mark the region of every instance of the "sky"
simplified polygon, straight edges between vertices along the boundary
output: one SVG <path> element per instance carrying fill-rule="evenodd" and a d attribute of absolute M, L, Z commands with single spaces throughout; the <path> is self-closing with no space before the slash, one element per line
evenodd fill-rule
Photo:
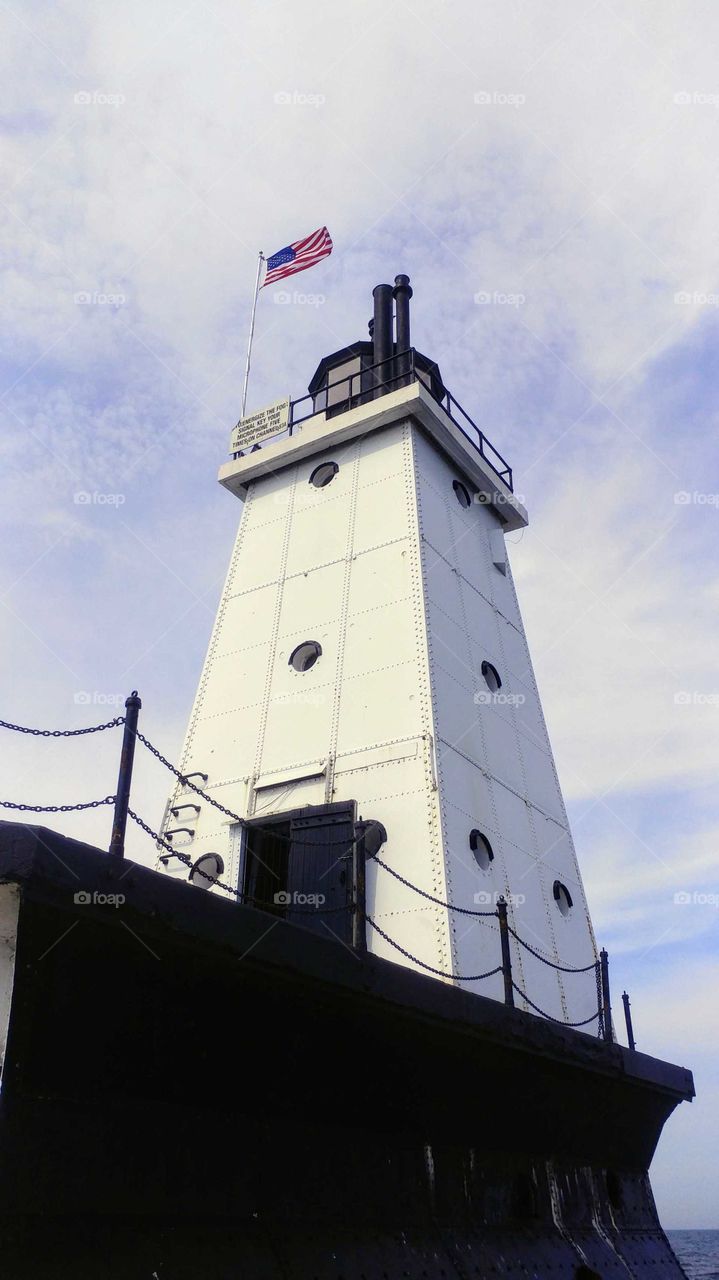
<path fill-rule="evenodd" d="M 509 537 L 512 565 L 598 940 L 610 951 L 614 996 L 630 991 L 638 1048 L 693 1068 L 699 1097 L 669 1120 L 651 1171 L 665 1227 L 719 1227 L 718 834 L 719 675 L 716 669 L 719 502 L 717 442 L 719 10 L 713 0 L 311 0 L 123 3 L 3 4 L 2 78 L 2 457 L 2 717 L 39 728 L 79 727 L 115 717 L 132 688 L 142 694 L 141 728 L 172 759 L 177 760 L 241 509 L 216 480 L 239 409 L 256 260 L 326 223 L 336 246 L 330 259 L 260 296 L 248 409 L 304 392 L 320 357 L 366 334 L 373 285 L 404 271 L 413 278 L 413 342 L 439 362 L 449 389 L 511 463 L 531 524 Z M 120 741 L 117 731 L 62 741 L 4 734 L 4 794 L 9 801 L 55 805 L 99 798 L 114 792 Z M 144 752 L 137 762 L 132 805 L 156 830 L 168 791 L 168 774 Z M 102 846 L 109 840 L 110 809 L 53 816 L 51 826 Z M 153 842 L 133 827 L 127 852 L 153 864 Z"/>

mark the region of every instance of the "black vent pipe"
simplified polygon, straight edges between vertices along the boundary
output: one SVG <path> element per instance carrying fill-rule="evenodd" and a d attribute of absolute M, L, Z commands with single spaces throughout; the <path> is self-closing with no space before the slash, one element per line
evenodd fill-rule
<path fill-rule="evenodd" d="M 400 353 L 408 353 L 411 347 L 410 326 L 410 300 L 413 294 L 408 275 L 400 274 L 395 277 L 395 286 L 393 291 L 396 307 L 396 351 Z M 411 356 L 407 354 L 402 354 L 397 362 L 397 375 L 408 375 L 410 371 Z M 405 385 L 406 376 L 400 376 L 397 385 Z"/>
<path fill-rule="evenodd" d="M 376 367 L 374 371 L 375 395 L 382 395 L 385 389 L 380 385 L 392 376 L 391 360 L 393 355 L 393 290 L 390 284 L 378 284 L 373 291 L 374 306 L 373 341 L 373 362 Z"/>

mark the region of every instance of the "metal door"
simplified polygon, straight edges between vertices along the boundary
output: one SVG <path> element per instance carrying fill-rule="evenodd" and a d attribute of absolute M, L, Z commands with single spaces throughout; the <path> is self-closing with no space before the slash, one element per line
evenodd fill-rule
<path fill-rule="evenodd" d="M 310 806 L 293 814 L 290 821 L 290 846 L 287 885 L 287 911 L 286 918 L 327 936 L 334 936 L 349 945 L 352 939 L 352 895 L 353 845 L 355 831 L 355 808 L 354 801 L 324 806 Z"/>

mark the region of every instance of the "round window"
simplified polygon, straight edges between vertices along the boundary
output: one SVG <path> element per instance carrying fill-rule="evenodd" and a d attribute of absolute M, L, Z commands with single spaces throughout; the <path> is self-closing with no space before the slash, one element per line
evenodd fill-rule
<path fill-rule="evenodd" d="M 558 880 L 555 880 L 553 887 L 553 896 L 560 912 L 564 917 L 568 916 L 573 904 L 570 893 L 566 886 Z"/>
<path fill-rule="evenodd" d="M 470 494 L 464 484 L 457 480 L 453 480 L 453 489 L 458 502 L 463 508 L 467 509 L 471 504 Z"/>
<path fill-rule="evenodd" d="M 193 886 L 205 889 L 210 889 L 224 871 L 224 863 L 222 857 L 216 853 L 208 853 L 199 857 L 192 866 L 189 873 L 189 881 Z"/>
<path fill-rule="evenodd" d="M 296 647 L 290 656 L 289 663 L 297 672 L 303 673 L 308 671 L 313 667 L 317 660 L 321 656 L 322 650 L 320 644 L 315 641 L 306 641 Z"/>
<path fill-rule="evenodd" d="M 489 689 L 493 693 L 498 692 L 502 685 L 502 681 L 496 668 L 489 661 L 483 661 L 481 665 L 481 672 Z"/>
<path fill-rule="evenodd" d="M 470 848 L 474 856 L 477 863 L 482 870 L 487 870 L 494 858 L 494 854 L 490 843 L 487 837 L 477 829 L 473 829 L 470 833 L 469 842 Z"/>
<path fill-rule="evenodd" d="M 321 464 L 314 469 L 310 476 L 309 481 L 314 487 L 321 488 L 326 487 L 332 481 L 339 471 L 339 466 L 335 461 L 329 461 Z"/>
<path fill-rule="evenodd" d="M 363 824 L 364 845 L 366 857 L 371 859 L 377 855 L 380 849 L 387 839 L 387 833 L 383 824 L 376 820 L 369 820 Z"/>

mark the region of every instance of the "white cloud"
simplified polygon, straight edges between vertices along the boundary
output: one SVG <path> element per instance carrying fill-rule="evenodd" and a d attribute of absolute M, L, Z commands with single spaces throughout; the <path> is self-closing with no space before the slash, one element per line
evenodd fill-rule
<path fill-rule="evenodd" d="M 712 490 L 716 414 L 703 344 L 715 343 L 716 307 L 673 295 L 719 291 L 716 196 L 714 80 L 719 17 L 714 4 L 635 0 L 629 7 L 571 0 L 518 5 L 420 0 L 339 5 L 130 4 L 96 9 L 68 0 L 51 8 L 31 4 L 11 18 L 3 85 L 8 108 L 7 191 L 0 234 L 12 265 L 4 270 L 3 456 L 6 462 L 4 620 L 12 678 L 8 715 L 51 727 L 89 721 L 76 691 L 142 691 L 147 731 L 176 758 L 240 507 L 213 483 L 238 411 L 247 317 L 258 247 L 270 252 L 326 221 L 337 250 L 307 281 L 327 302 L 313 310 L 260 300 L 250 403 L 302 392 L 320 356 L 365 333 L 372 285 L 402 269 L 414 277 L 414 340 L 438 360 L 453 392 L 513 463 L 533 521 L 512 557 L 557 757 L 599 920 L 625 966 L 670 922 L 677 840 L 687 876 L 709 876 L 717 821 L 710 790 L 719 709 L 706 703 L 675 704 L 676 692 L 715 693 L 716 506 L 674 503 L 676 491 Z M 8 794 L 50 800 L 106 794 L 114 786 L 116 748 L 103 737 L 81 767 L 51 744 L 22 743 L 6 778 Z M 708 968 L 689 969 L 690 948 L 710 942 L 709 926 L 687 913 L 670 950 L 673 982 L 710 991 Z M 143 764 L 135 803 L 151 823 L 159 819 L 168 780 Z M 109 816 L 101 811 L 55 824 L 103 843 Z M 478 290 L 523 293 L 521 307 L 474 305 Z M 122 508 L 73 503 L 77 490 L 124 495 Z M 703 1205 L 700 1168 L 693 1167 L 677 1200 Z M 680 1164 L 690 1147 L 679 1121 L 664 1147 Z M 125 297 L 121 305 L 75 302 L 77 292 Z M 673 802 L 659 836 L 651 811 Z M 133 832 L 131 853 L 146 857 L 148 841 Z"/>

